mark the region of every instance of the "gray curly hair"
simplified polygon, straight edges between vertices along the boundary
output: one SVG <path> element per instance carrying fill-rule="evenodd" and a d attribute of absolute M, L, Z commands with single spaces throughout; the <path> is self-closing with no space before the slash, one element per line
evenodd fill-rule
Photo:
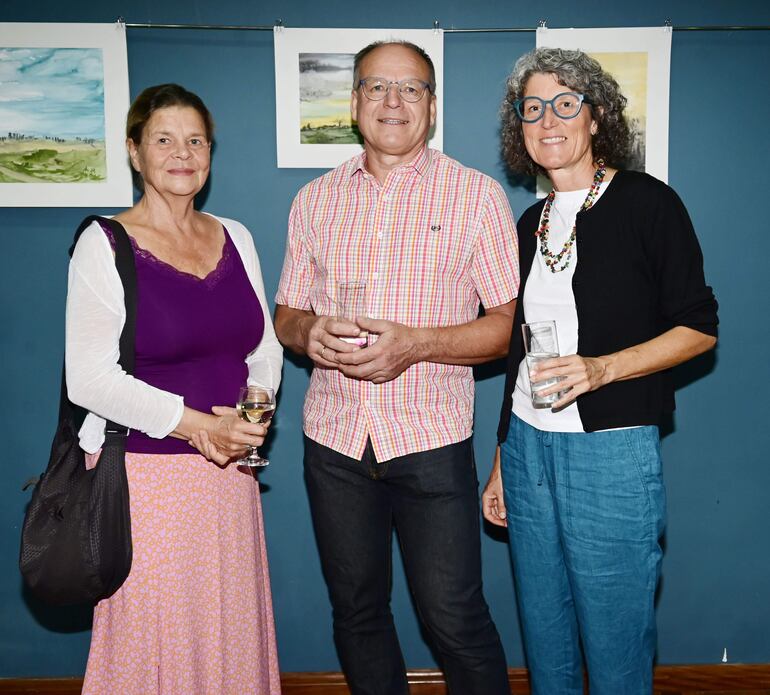
<path fill-rule="evenodd" d="M 503 158 L 513 172 L 530 175 L 544 173 L 544 169 L 531 158 L 525 147 L 521 121 L 515 111 L 514 102 L 523 97 L 528 80 L 536 73 L 551 73 L 566 88 L 584 95 L 592 110 L 592 116 L 598 126 L 598 131 L 592 141 L 593 157 L 604 159 L 607 165 L 618 167 L 623 164 L 628 155 L 631 141 L 629 128 L 624 115 L 624 110 L 627 102 L 614 78 L 602 68 L 599 62 L 581 51 L 555 48 L 537 48 L 520 57 L 516 62 L 507 80 L 506 95 L 501 108 L 501 133 Z"/>

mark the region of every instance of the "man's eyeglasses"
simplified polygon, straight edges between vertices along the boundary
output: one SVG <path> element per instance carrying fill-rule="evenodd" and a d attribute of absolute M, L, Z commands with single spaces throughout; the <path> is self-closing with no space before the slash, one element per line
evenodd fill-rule
<path fill-rule="evenodd" d="M 552 100 L 544 100 L 538 97 L 531 96 L 516 100 L 513 105 L 518 116 L 523 122 L 532 123 L 539 121 L 545 114 L 546 106 L 550 105 L 554 114 L 560 118 L 567 120 L 577 117 L 581 110 L 583 103 L 590 104 L 583 94 L 571 92 L 557 94 Z"/>
<path fill-rule="evenodd" d="M 364 95 L 371 100 L 378 101 L 383 100 L 387 95 L 391 85 L 397 85 L 398 93 L 403 100 L 409 102 L 416 102 L 421 100 L 426 90 L 431 91 L 430 85 L 423 81 L 413 78 L 409 78 L 398 81 L 390 81 L 380 77 L 372 76 L 360 80 L 359 85 L 363 91 Z"/>

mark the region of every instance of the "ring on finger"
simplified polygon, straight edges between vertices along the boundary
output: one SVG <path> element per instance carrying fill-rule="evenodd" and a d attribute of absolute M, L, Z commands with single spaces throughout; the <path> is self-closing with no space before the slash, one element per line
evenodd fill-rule
<path fill-rule="evenodd" d="M 320 352 L 320 356 L 323 360 L 325 352 L 327 348 L 327 346 L 323 345 Z"/>

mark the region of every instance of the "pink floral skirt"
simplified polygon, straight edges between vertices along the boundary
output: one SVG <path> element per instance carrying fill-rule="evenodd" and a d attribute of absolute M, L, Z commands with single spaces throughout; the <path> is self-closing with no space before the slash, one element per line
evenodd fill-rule
<path fill-rule="evenodd" d="M 280 682 L 259 489 L 253 475 L 231 464 L 223 469 L 197 455 L 165 455 L 127 454 L 126 462 L 131 500 L 133 563 L 127 582 L 112 596 L 95 607 L 92 639 L 83 691 L 84 695 L 279 695 Z"/>

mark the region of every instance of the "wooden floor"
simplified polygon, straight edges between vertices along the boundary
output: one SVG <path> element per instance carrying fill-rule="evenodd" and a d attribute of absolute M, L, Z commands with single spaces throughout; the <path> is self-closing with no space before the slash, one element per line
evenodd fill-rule
<path fill-rule="evenodd" d="M 770 695 L 770 664 L 751 665 L 708 665 L 662 666 L 655 669 L 654 695 Z M 349 695 L 343 676 L 335 672 L 318 673 L 286 673 L 282 675 L 282 695 Z M 0 695 L 80 695 L 83 678 L 47 678 L 43 679 L 0 679 Z M 429 670 L 415 670 L 408 673 L 411 695 L 447 695 L 441 672 Z M 529 687 L 526 669 L 510 669 L 509 674 L 512 695 L 529 695 Z"/>

